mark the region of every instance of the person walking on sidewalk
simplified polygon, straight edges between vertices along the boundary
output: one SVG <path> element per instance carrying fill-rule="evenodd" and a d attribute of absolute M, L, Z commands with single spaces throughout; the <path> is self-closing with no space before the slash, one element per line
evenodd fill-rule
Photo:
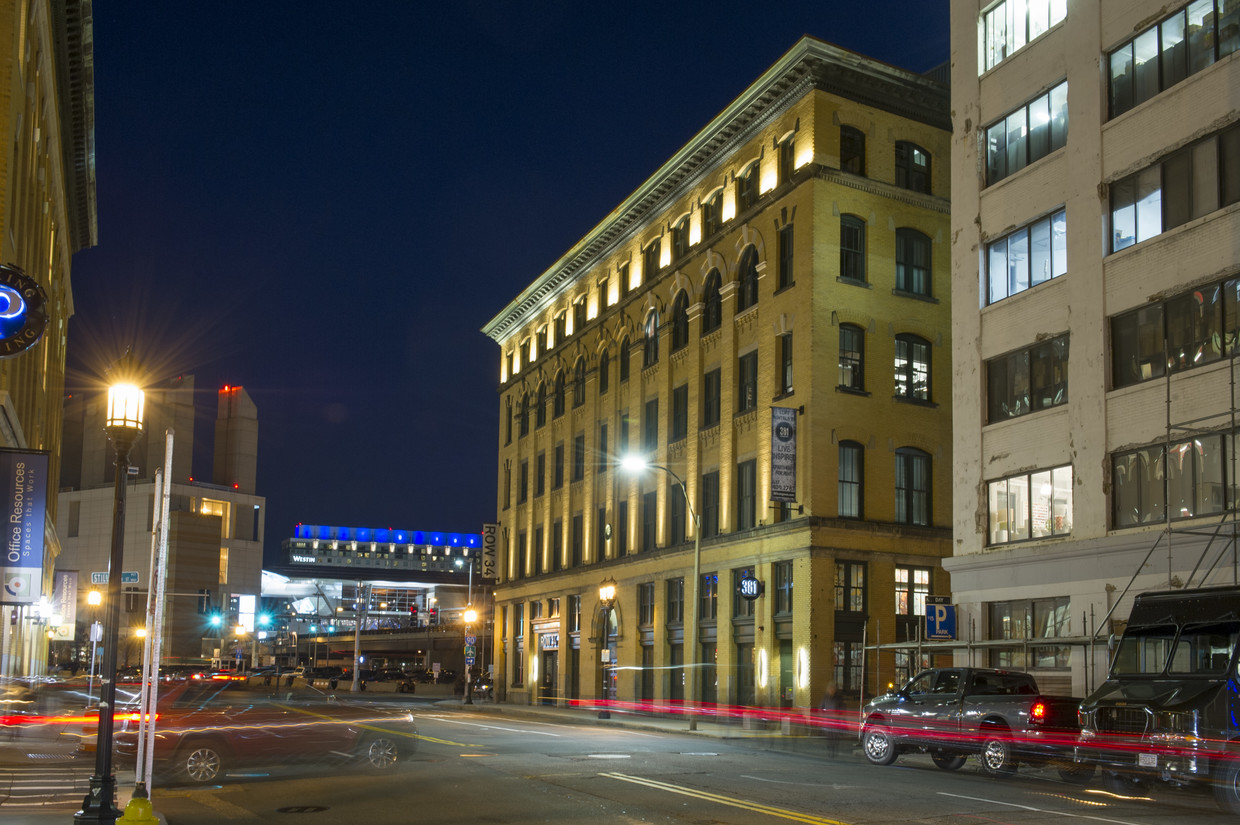
<path fill-rule="evenodd" d="M 827 753 L 829 757 L 834 758 L 838 755 L 840 738 L 844 735 L 845 723 L 843 716 L 843 700 L 835 680 L 830 680 L 827 685 L 826 691 L 818 707 L 823 716 L 823 722 L 824 732 L 827 738 Z"/>

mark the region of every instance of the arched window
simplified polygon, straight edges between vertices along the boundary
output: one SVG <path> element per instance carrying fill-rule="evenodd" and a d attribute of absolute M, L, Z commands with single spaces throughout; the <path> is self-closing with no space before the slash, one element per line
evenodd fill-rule
<path fill-rule="evenodd" d="M 722 322 L 721 289 L 721 277 L 718 269 L 712 269 L 706 278 L 703 296 L 703 306 L 701 330 L 703 335 L 719 328 Z"/>
<path fill-rule="evenodd" d="M 895 146 L 896 186 L 927 194 L 931 194 L 931 161 L 929 153 L 915 144 L 905 141 L 897 141 Z"/>
<path fill-rule="evenodd" d="M 659 355 L 658 348 L 658 336 L 659 318 L 657 310 L 652 309 L 647 315 L 644 327 L 643 367 L 649 367 L 658 362 Z"/>
<path fill-rule="evenodd" d="M 689 301 L 687 293 L 682 290 L 676 297 L 673 303 L 672 314 L 671 345 L 671 351 L 675 352 L 687 346 L 689 335 L 688 307 Z"/>
<path fill-rule="evenodd" d="M 855 215 L 845 214 L 840 217 L 840 278 L 861 282 L 865 282 L 867 277 L 865 259 L 866 222 Z"/>
<path fill-rule="evenodd" d="M 578 358 L 575 366 L 573 382 L 573 404 L 574 408 L 582 406 L 585 401 L 586 365 L 584 358 Z"/>
<path fill-rule="evenodd" d="M 896 235 L 896 289 L 918 295 L 931 296 L 931 243 L 929 237 L 914 229 L 898 227 Z"/>
<path fill-rule="evenodd" d="M 605 394 L 609 388 L 610 357 L 608 350 L 604 350 L 600 355 L 599 364 L 599 395 Z"/>
<path fill-rule="evenodd" d="M 565 410 L 566 382 L 565 372 L 562 370 L 556 373 L 553 396 L 553 417 L 557 418 L 563 414 Z"/>
<path fill-rule="evenodd" d="M 920 401 L 930 401 L 930 359 L 931 351 L 929 342 L 915 335 L 907 334 L 896 335 L 895 366 L 895 396 Z"/>
<path fill-rule="evenodd" d="M 756 248 L 751 245 L 742 253 L 738 267 L 738 277 L 739 283 L 737 295 L 737 313 L 757 304 L 758 298 L 758 276 L 757 269 L 758 257 Z"/>
<path fill-rule="evenodd" d="M 865 335 L 861 327 L 850 324 L 841 324 L 839 328 L 839 388 L 858 391 L 865 391 L 864 375 Z"/>
<path fill-rule="evenodd" d="M 895 485 L 895 521 L 899 523 L 919 525 L 930 525 L 931 458 L 929 454 L 916 448 L 903 447 L 896 450 Z"/>
<path fill-rule="evenodd" d="M 629 338 L 625 337 L 622 341 L 619 352 L 620 363 L 619 368 L 619 380 L 623 382 L 628 380 L 630 372 L 631 350 Z"/>
<path fill-rule="evenodd" d="M 528 393 L 524 393 L 522 396 L 519 415 L 519 438 L 528 435 L 530 427 L 530 397 Z"/>
<path fill-rule="evenodd" d="M 535 413 L 535 427 L 539 428 L 546 424 L 547 394 L 546 382 L 542 382 L 539 386 L 537 394 Z"/>
<path fill-rule="evenodd" d="M 840 127 L 840 170 L 861 176 L 865 176 L 865 134 L 859 129 L 845 125 Z"/>

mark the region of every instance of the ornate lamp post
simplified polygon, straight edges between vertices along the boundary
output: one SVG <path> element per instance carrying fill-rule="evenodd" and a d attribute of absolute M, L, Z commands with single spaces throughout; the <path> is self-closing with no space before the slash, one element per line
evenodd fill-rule
<path fill-rule="evenodd" d="M 143 430 L 144 392 L 133 383 L 118 383 L 109 388 L 105 421 L 105 430 L 115 449 L 114 514 L 110 553 L 103 640 L 104 652 L 100 683 L 99 721 L 97 734 L 95 772 L 90 778 L 90 786 L 81 810 L 75 814 L 75 821 L 83 823 L 105 823 L 112 825 L 121 813 L 116 807 L 116 781 L 112 769 L 118 638 L 122 584 L 126 494 L 130 464 L 129 457 L 131 448 Z"/>
<path fill-rule="evenodd" d="M 687 693 L 688 721 L 689 730 L 697 730 L 697 720 L 694 714 L 698 700 L 699 664 L 698 660 L 700 652 L 698 640 L 699 620 L 699 590 L 701 582 L 701 522 L 700 515 L 693 509 L 685 481 L 666 466 L 650 463 L 641 455 L 627 455 L 621 459 L 621 468 L 632 475 L 650 469 L 660 470 L 673 478 L 684 496 L 687 510 L 694 526 L 694 551 L 693 576 L 691 584 L 690 606 L 685 624 L 685 639 L 688 667 Z"/>
<path fill-rule="evenodd" d="M 464 704 L 473 704 L 473 682 L 474 678 L 473 674 L 474 666 L 467 661 L 465 667 L 466 674 L 465 693 Z M 477 611 L 471 606 L 467 607 L 464 613 L 465 628 L 467 637 L 473 638 L 473 626 L 477 619 Z M 472 644 L 467 643 L 466 648 L 468 653 L 472 647 L 473 648 Z"/>
<path fill-rule="evenodd" d="M 612 699 L 609 681 L 610 673 L 609 669 L 610 649 L 609 643 L 610 631 L 610 617 L 616 595 L 616 582 L 610 577 L 601 583 L 599 590 L 599 596 L 602 613 L 602 624 L 600 636 L 600 654 L 602 699 L 606 701 Z M 604 719 L 610 718 L 610 712 L 605 704 L 603 709 L 599 711 L 598 717 Z M 603 655 L 606 650 L 608 655 Z"/>

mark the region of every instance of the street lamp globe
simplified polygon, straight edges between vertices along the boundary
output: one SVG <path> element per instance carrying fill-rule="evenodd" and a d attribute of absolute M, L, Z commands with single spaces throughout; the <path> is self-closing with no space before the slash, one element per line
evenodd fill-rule
<path fill-rule="evenodd" d="M 91 607 L 96 607 L 102 604 L 102 594 L 97 590 L 92 590 L 88 592 L 87 598 L 87 602 Z"/>
<path fill-rule="evenodd" d="M 129 430 L 134 431 L 135 436 L 143 430 L 144 399 L 145 392 L 131 383 L 120 383 L 109 387 L 105 423 L 105 428 L 110 434 L 114 430 Z"/>
<path fill-rule="evenodd" d="M 471 607 L 465 610 L 464 615 L 464 620 L 467 625 L 472 625 L 477 619 L 477 611 Z"/>

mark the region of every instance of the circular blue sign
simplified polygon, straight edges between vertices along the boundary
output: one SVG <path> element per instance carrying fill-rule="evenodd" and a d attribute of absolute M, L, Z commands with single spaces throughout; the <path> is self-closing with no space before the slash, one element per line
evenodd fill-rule
<path fill-rule="evenodd" d="M 0 265 L 0 358 L 13 356 L 25 351 L 39 341 L 48 323 L 46 294 L 41 286 L 13 264 Z"/>

